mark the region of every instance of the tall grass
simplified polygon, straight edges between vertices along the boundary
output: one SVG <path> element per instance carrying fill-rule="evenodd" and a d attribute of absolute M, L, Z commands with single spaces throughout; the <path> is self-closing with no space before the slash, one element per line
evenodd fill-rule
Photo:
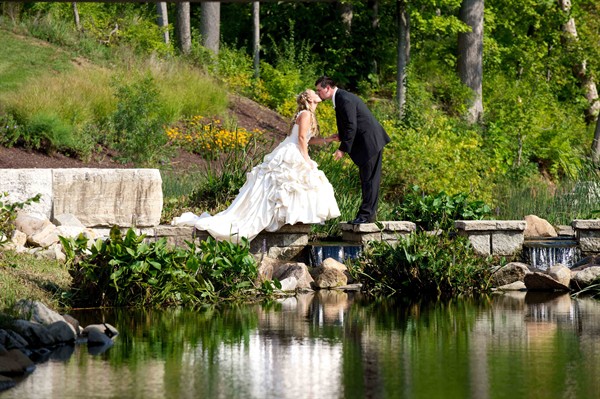
<path fill-rule="evenodd" d="M 590 163 L 580 168 L 576 178 L 563 180 L 556 184 L 551 184 L 537 180 L 524 185 L 516 186 L 508 184 L 498 184 L 495 199 L 496 207 L 495 211 L 497 219 L 520 220 L 525 216 L 531 214 L 544 218 L 554 225 L 569 224 L 575 219 L 600 218 L 600 172 Z"/>

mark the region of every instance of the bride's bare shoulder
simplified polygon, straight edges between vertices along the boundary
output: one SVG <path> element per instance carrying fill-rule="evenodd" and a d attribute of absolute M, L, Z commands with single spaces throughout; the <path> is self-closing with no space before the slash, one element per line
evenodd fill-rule
<path fill-rule="evenodd" d="M 309 120 L 310 116 L 310 113 L 305 110 L 301 110 L 296 116 L 296 120 L 295 118 L 296 124 L 300 124 L 301 122 Z"/>

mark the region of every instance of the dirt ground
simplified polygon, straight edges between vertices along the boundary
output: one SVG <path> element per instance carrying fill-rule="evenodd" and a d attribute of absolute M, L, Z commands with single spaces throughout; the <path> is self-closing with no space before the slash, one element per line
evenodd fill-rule
<path fill-rule="evenodd" d="M 50 155 L 18 148 L 7 148 L 0 146 L 0 169 L 35 168 L 123 168 L 132 167 L 132 165 L 119 163 L 112 158 L 111 153 L 107 152 L 94 156 L 92 160 L 85 162 L 59 154 Z M 275 142 L 279 142 L 285 137 L 290 126 L 290 122 L 275 112 L 249 99 L 235 95 L 230 97 L 229 112 L 238 120 L 238 126 L 250 131 L 257 128 L 275 137 Z M 175 170 L 188 168 L 203 164 L 204 160 L 199 156 L 184 151 L 180 151 L 171 161 L 171 168 Z"/>

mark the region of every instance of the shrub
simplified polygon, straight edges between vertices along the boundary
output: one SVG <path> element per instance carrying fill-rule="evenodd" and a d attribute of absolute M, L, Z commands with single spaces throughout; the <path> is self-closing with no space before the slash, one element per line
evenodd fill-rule
<path fill-rule="evenodd" d="M 165 306 L 182 305 L 195 306 L 208 302 L 242 297 L 254 293 L 254 282 L 257 276 L 257 268 L 253 257 L 249 252 L 249 242 L 243 238 L 238 245 L 227 242 L 218 242 L 211 238 L 198 244 L 188 243 L 188 249 L 168 247 L 165 238 L 152 242 L 147 242 L 145 235 L 138 235 L 130 228 L 123 237 L 118 227 L 113 227 L 106 241 L 98 240 L 88 248 L 87 239 L 81 235 L 76 239 L 60 238 L 68 259 L 74 287 L 77 287 L 72 299 L 77 306 Z"/>
<path fill-rule="evenodd" d="M 169 156 L 170 150 L 167 145 L 168 139 L 163 130 L 166 121 L 161 116 L 161 104 L 159 100 L 157 88 L 152 77 L 148 75 L 139 81 L 128 84 L 115 83 L 116 88 L 117 108 L 111 118 L 111 124 L 113 135 L 112 143 L 119 152 L 119 157 L 122 162 L 131 162 L 142 165 L 155 165 Z"/>
<path fill-rule="evenodd" d="M 385 242 L 370 242 L 361 256 L 354 261 L 351 270 L 363 284 L 363 288 L 369 295 L 396 295 L 406 297 L 444 297 L 462 294 L 474 294 L 488 291 L 491 272 L 489 261 L 475 254 L 467 238 L 460 236 L 452 237 L 448 234 L 432 235 L 425 232 L 417 232 L 401 238 L 395 246 Z"/>
<path fill-rule="evenodd" d="M 395 209 L 393 213 L 394 220 L 406 220 L 414 222 L 419 227 L 424 230 L 430 231 L 438 229 L 449 230 L 454 229 L 454 220 L 479 220 L 491 214 L 491 207 L 481 201 L 468 201 L 468 194 L 462 193 L 449 195 L 443 191 L 433 195 L 423 193 L 418 186 L 413 186 L 412 191 L 405 196 L 402 201 Z"/>

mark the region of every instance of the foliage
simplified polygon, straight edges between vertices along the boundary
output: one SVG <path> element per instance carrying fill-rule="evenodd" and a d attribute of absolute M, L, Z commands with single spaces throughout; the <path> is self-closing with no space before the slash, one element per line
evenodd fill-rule
<path fill-rule="evenodd" d="M 439 229 L 446 230 L 454 230 L 454 220 L 479 220 L 491 214 L 491 210 L 490 206 L 481 201 L 469 201 L 468 194 L 460 193 L 449 195 L 443 191 L 435 194 L 426 194 L 417 186 L 413 186 L 412 191 L 404 196 L 403 200 L 395 209 L 393 214 L 394 220 L 408 220 L 413 222 L 422 229 L 427 231 L 431 231 Z"/>
<path fill-rule="evenodd" d="M 253 135 L 259 136 L 263 133 L 257 129 L 250 133 L 244 128 L 227 129 L 219 119 L 208 119 L 200 115 L 196 115 L 189 119 L 184 120 L 173 126 L 166 129 L 166 134 L 169 139 L 171 144 L 196 154 L 202 155 L 204 159 L 213 160 L 223 153 L 226 153 L 242 149 L 248 145 Z"/>
<path fill-rule="evenodd" d="M 107 240 L 98 240 L 88 247 L 88 240 L 82 235 L 75 239 L 59 237 L 69 261 L 74 287 L 78 288 L 73 293 L 73 302 L 79 306 L 166 306 L 181 305 L 196 306 L 206 302 L 213 302 L 224 299 L 240 298 L 252 291 L 257 275 L 256 263 L 249 253 L 249 243 L 245 238 L 240 239 L 239 245 L 228 242 L 218 242 L 211 238 L 198 244 L 188 242 L 188 248 L 169 247 L 165 238 L 149 243 L 145 235 L 138 235 L 130 228 L 123 237 L 118 227 L 113 227 Z"/>
<path fill-rule="evenodd" d="M 425 232 L 417 232 L 400 238 L 399 242 L 393 245 L 387 242 L 370 242 L 361 255 L 352 266 L 352 271 L 363 283 L 364 291 L 371 295 L 395 295 L 415 298 L 449 296 L 464 294 L 484 293 L 490 289 L 490 276 L 489 259 L 485 259 L 475 254 L 467 238 L 459 236 L 452 237 L 446 233 L 439 235 L 432 235 Z"/>
<path fill-rule="evenodd" d="M 263 136 L 253 136 L 244 147 L 237 147 L 231 151 L 223 154 L 215 161 L 206 165 L 203 175 L 197 183 L 196 187 L 190 195 L 189 198 L 190 205 L 213 213 L 225 209 L 237 194 L 239 190 L 246 181 L 246 175 L 251 169 L 255 165 L 259 162 L 272 146 Z"/>
<path fill-rule="evenodd" d="M 10 148 L 14 146 L 18 141 L 21 135 L 19 127 L 17 123 L 14 119 L 12 115 L 8 114 L 9 115 L 0 115 L 0 145 Z"/>
<path fill-rule="evenodd" d="M 123 162 L 133 162 L 139 165 L 155 165 L 168 157 L 167 137 L 163 134 L 163 127 L 165 123 L 160 111 L 161 104 L 158 97 L 158 90 L 151 76 L 147 76 L 141 80 L 130 84 L 123 84 L 115 83 L 116 88 L 117 108 L 111 117 L 111 125 L 113 133 L 112 143 L 120 152 L 120 157 Z"/>
<path fill-rule="evenodd" d="M 15 221 L 18 215 L 18 211 L 35 202 L 39 202 L 41 198 L 41 193 L 24 201 L 18 201 L 10 202 L 8 201 L 9 193 L 5 192 L 0 194 L 0 246 L 6 242 L 14 231 L 15 229 Z"/>

